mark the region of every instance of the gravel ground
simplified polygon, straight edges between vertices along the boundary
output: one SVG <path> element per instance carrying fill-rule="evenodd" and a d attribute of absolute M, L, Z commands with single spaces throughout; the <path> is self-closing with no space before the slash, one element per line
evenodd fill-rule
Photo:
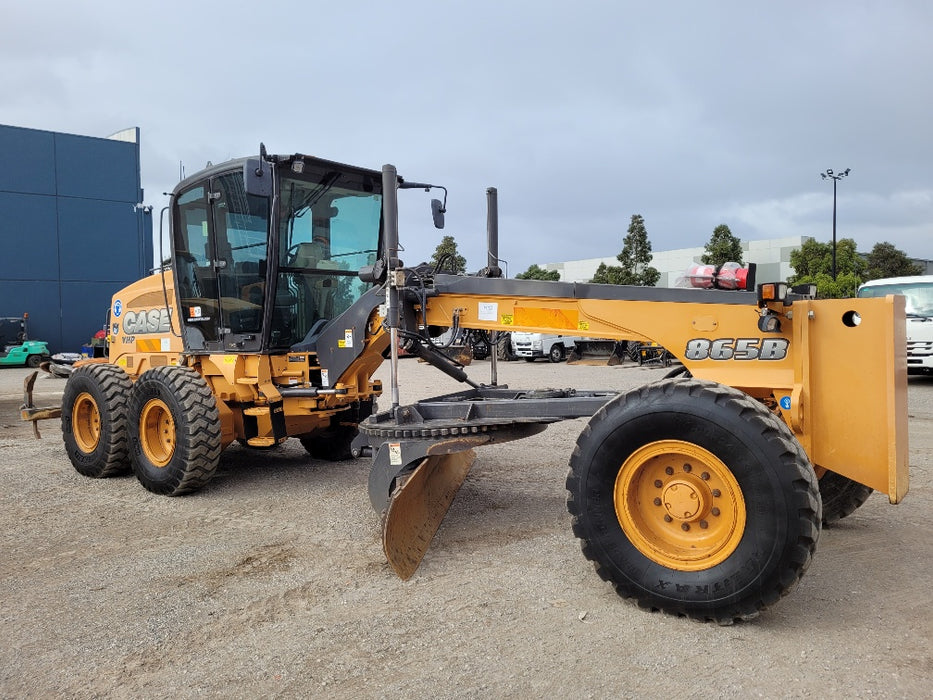
<path fill-rule="evenodd" d="M 5 533 L 0 553 L 0 697 L 412 697 L 785 697 L 928 697 L 933 679 L 932 543 L 933 377 L 909 379 L 911 492 L 897 508 L 875 493 L 858 512 L 823 532 L 813 564 L 795 592 L 751 622 L 722 627 L 642 611 L 621 599 L 596 575 L 570 531 L 563 484 L 572 447 L 585 421 L 567 421 L 524 441 L 483 449 L 417 574 L 405 583 L 396 578 L 383 559 L 378 520 L 366 497 L 367 460 L 335 464 L 311 461 L 297 442 L 263 454 L 233 445 L 224 452 L 216 480 L 196 495 L 172 499 L 149 494 L 131 477 L 92 481 L 74 472 L 64 453 L 57 421 L 44 423 L 41 442 L 17 418 L 25 369 L 0 369 L 0 525 Z M 500 383 L 526 387 L 629 388 L 661 377 L 665 370 L 632 367 L 587 367 L 518 362 L 500 364 Z M 462 388 L 436 371 L 409 358 L 401 363 L 403 403 Z M 65 381 L 44 375 L 37 381 L 37 404 L 57 404 Z M 489 364 L 477 361 L 469 372 L 483 382 Z"/>

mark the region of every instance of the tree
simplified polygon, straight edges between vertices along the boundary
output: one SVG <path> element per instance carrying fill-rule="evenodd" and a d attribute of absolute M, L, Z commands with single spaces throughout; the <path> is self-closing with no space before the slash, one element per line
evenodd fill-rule
<path fill-rule="evenodd" d="M 452 235 L 445 235 L 436 249 L 431 259 L 431 264 L 437 269 L 456 274 L 461 274 L 466 272 L 466 259 L 457 252 L 457 245 Z"/>
<path fill-rule="evenodd" d="M 872 250 L 867 256 L 867 269 L 864 280 L 870 280 L 891 277 L 919 275 L 923 273 L 923 266 L 911 262 L 907 255 L 888 242 L 881 242 L 876 244 Z"/>
<path fill-rule="evenodd" d="M 637 214 L 632 216 L 631 222 L 626 235 L 623 240 L 623 250 L 616 256 L 621 266 L 608 266 L 602 263 L 597 270 L 592 281 L 598 283 L 618 284 L 648 286 L 655 286 L 660 278 L 660 272 L 649 265 L 653 257 L 651 252 L 652 248 L 648 239 L 643 217 Z"/>
<path fill-rule="evenodd" d="M 624 272 L 620 266 L 608 266 L 604 263 L 600 263 L 591 281 L 592 283 L 607 284 L 627 284 L 624 280 Z"/>
<path fill-rule="evenodd" d="M 854 296 L 859 285 L 865 279 L 866 261 L 857 253 L 855 240 L 846 238 L 837 241 L 836 256 L 837 278 L 832 280 L 832 243 L 822 243 L 812 239 L 806 241 L 800 248 L 791 253 L 790 262 L 796 273 L 788 279 L 788 284 L 816 284 L 819 298 L 842 298 Z"/>
<path fill-rule="evenodd" d="M 516 279 L 535 280 L 560 281 L 560 273 L 556 270 L 547 270 L 535 264 L 533 264 L 524 272 L 516 275 Z"/>
<path fill-rule="evenodd" d="M 701 262 L 705 265 L 714 265 L 718 267 L 727 262 L 743 263 L 743 254 L 740 239 L 734 236 L 726 224 L 721 224 L 715 228 L 705 247 L 705 253 L 701 258 Z"/>
<path fill-rule="evenodd" d="M 633 280 L 631 284 L 643 286 L 655 286 L 660 278 L 659 271 L 649 265 L 653 257 L 651 244 L 648 239 L 643 217 L 637 214 L 632 216 L 630 225 L 626 236 L 623 241 L 623 249 L 617 257 L 627 277 Z"/>

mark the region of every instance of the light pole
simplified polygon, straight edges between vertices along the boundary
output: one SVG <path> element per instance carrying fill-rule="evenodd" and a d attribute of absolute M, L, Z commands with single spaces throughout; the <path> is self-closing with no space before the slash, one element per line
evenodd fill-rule
<path fill-rule="evenodd" d="M 836 174 L 832 169 L 828 169 L 820 175 L 825 180 L 830 178 L 833 182 L 833 216 L 832 261 L 832 277 L 835 282 L 837 275 L 836 252 L 836 194 L 837 182 L 848 175 L 851 169 L 848 168 L 844 171 Z"/>

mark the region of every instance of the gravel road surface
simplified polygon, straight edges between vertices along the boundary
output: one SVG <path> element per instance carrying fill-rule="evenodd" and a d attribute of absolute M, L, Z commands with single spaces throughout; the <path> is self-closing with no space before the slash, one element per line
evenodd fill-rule
<path fill-rule="evenodd" d="M 150 697 L 467 697 L 857 697 L 928 698 L 933 680 L 933 378 L 909 378 L 911 491 L 896 508 L 877 492 L 854 515 L 823 531 L 813 563 L 796 591 L 752 621 L 724 627 L 641 611 L 616 595 L 596 574 L 571 533 L 563 486 L 570 454 L 585 420 L 566 421 L 530 439 L 478 450 L 478 459 L 417 574 L 405 583 L 395 577 L 381 554 L 378 516 L 371 510 L 366 491 L 368 459 L 334 464 L 311 460 L 296 440 L 266 453 L 231 445 L 223 454 L 219 473 L 207 488 L 188 497 L 166 498 L 146 492 L 132 476 L 93 481 L 76 473 L 65 456 L 58 421 L 45 422 L 38 442 L 18 417 L 25 369 L 0 369 L 0 597 L 0 697 Z M 500 362 L 500 382 L 515 387 L 630 388 L 662 377 L 664 369 Z M 401 363 L 403 403 L 462 387 L 428 366 L 408 358 Z M 42 374 L 36 384 L 36 404 L 58 404 L 65 381 Z M 486 382 L 488 362 L 475 362 L 469 373 Z M 379 372 L 388 385 L 388 365 Z"/>

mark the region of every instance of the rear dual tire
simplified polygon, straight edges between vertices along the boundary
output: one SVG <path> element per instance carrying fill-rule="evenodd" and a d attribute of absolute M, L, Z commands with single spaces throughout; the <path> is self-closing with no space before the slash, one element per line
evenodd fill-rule
<path fill-rule="evenodd" d="M 133 388 L 131 380 L 121 368 L 111 364 L 92 364 L 79 367 L 69 375 L 63 394 L 61 421 L 66 451 L 75 471 L 92 478 L 104 478 L 127 473 L 129 469 L 129 447 L 126 417 L 126 405 Z"/>
<path fill-rule="evenodd" d="M 219 414 L 214 396 L 204 378 L 192 369 L 175 366 L 165 366 L 146 370 L 133 387 L 128 409 L 128 428 L 133 472 L 146 489 L 157 494 L 175 496 L 196 491 L 209 482 L 218 467 L 221 450 L 221 430 Z"/>
<path fill-rule="evenodd" d="M 642 607 L 722 623 L 751 618 L 792 590 L 809 565 L 820 531 L 821 503 L 815 474 L 802 448 L 784 424 L 758 402 L 735 390 L 705 380 L 667 380 L 632 391 L 613 400 L 595 414 L 577 441 L 567 482 L 568 508 L 585 556 L 593 561 L 599 575 L 612 583 L 620 596 L 633 599 Z"/>

